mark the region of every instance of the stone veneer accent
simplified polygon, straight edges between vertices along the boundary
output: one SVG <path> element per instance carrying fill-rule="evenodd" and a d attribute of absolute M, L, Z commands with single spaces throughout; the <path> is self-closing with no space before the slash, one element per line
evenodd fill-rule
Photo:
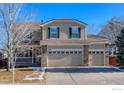
<path fill-rule="evenodd" d="M 87 66 L 88 66 L 88 57 L 89 51 L 88 53 L 89 49 L 89 45 L 84 45 L 84 55 L 83 56 L 84 60 L 84 64 L 82 65 Z"/>
<path fill-rule="evenodd" d="M 105 44 L 104 50 L 105 54 L 104 56 L 105 58 L 104 66 L 109 66 L 109 44 Z"/>

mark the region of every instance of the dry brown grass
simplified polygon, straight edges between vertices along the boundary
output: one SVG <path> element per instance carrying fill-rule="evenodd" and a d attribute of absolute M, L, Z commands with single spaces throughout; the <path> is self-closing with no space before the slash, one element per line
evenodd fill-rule
<path fill-rule="evenodd" d="M 4 84 L 8 84 L 12 83 L 12 72 L 8 72 L 4 69 L 0 69 L 0 83 Z"/>
<path fill-rule="evenodd" d="M 15 84 L 42 84 L 43 81 L 37 80 L 23 80 L 26 76 L 27 75 L 32 75 L 34 71 L 32 69 L 26 68 L 16 68 L 15 73 Z M 8 72 L 4 69 L 0 69 L 0 84 L 12 84 L 12 72 L 10 72 L 12 71 Z"/>

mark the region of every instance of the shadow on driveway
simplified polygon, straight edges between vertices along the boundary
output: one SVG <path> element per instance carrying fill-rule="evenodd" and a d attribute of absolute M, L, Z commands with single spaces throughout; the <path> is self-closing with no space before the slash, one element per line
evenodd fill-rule
<path fill-rule="evenodd" d="M 73 67 L 69 68 L 60 68 L 56 67 L 58 68 L 46 68 L 48 69 L 45 71 L 50 72 L 62 73 L 60 72 L 65 73 L 109 73 L 120 72 L 124 72 L 124 71 L 123 71 L 113 68 L 109 67 L 111 68 L 99 68 L 101 67 L 95 68 L 97 67 L 93 68 L 95 67 L 86 68 L 80 67 L 82 68 L 77 67 L 79 68 L 74 67 L 72 68 Z"/>

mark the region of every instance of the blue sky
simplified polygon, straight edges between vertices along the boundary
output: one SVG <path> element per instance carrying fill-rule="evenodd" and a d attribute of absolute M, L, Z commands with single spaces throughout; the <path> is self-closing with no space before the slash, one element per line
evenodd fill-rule
<path fill-rule="evenodd" d="M 115 4 L 96 3 L 90 4 L 82 3 L 78 4 L 80 3 L 73 4 L 69 3 L 50 3 L 52 4 L 46 3 L 48 4 L 43 3 L 39 4 L 35 3 L 36 4 L 29 3 L 31 4 L 26 4 L 22 13 L 25 12 L 29 13 L 29 12 L 33 11 L 36 15 L 34 20 L 32 21 L 41 22 L 42 19 L 45 22 L 54 19 L 62 18 L 66 18 L 75 19 L 84 22 L 88 24 L 88 33 L 93 34 L 97 34 L 101 31 L 100 30 L 111 18 L 116 17 L 123 17 L 124 19 L 124 4 L 120 3 L 122 4 L 117 3 Z M 1 37 L 5 35 L 0 34 L 0 38 Z M 2 39 L 5 37 L 1 38 Z M 0 46 L 1 48 L 1 43 Z"/>
<path fill-rule="evenodd" d="M 39 21 L 43 20 L 44 21 L 48 21 L 52 19 L 63 18 L 70 18 L 79 20 L 84 22 L 88 24 L 89 30 L 88 32 L 94 34 L 100 33 L 99 32 L 100 30 L 103 25 L 109 20 L 113 17 L 123 17 L 124 15 L 124 4 L 107 4 L 103 3 L 105 4 L 100 3 L 102 4 L 97 3 L 92 4 L 80 3 L 73 4 L 69 3 L 68 4 L 66 3 L 59 3 L 61 4 L 55 3 L 47 4 L 43 3 L 45 4 L 41 3 L 43 4 L 27 4 L 26 7 L 27 11 L 29 9 L 35 11 L 35 12 L 37 16 L 36 15 L 36 20 L 34 21 Z"/>

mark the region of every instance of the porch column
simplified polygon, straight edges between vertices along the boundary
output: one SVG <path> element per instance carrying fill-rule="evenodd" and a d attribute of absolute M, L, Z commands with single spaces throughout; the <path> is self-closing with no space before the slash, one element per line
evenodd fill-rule
<path fill-rule="evenodd" d="M 47 46 L 45 45 L 41 47 L 41 65 L 42 67 L 46 67 L 47 65 Z"/>
<path fill-rule="evenodd" d="M 33 49 L 35 48 L 32 47 L 31 49 L 32 53 L 31 58 L 32 56 L 32 65 L 34 62 L 34 53 Z"/>
<path fill-rule="evenodd" d="M 89 45 L 84 45 L 84 56 L 83 54 L 84 64 L 82 65 L 87 66 L 88 66 L 88 65 L 89 59 L 88 61 L 89 57 L 88 59 L 89 55 Z"/>

